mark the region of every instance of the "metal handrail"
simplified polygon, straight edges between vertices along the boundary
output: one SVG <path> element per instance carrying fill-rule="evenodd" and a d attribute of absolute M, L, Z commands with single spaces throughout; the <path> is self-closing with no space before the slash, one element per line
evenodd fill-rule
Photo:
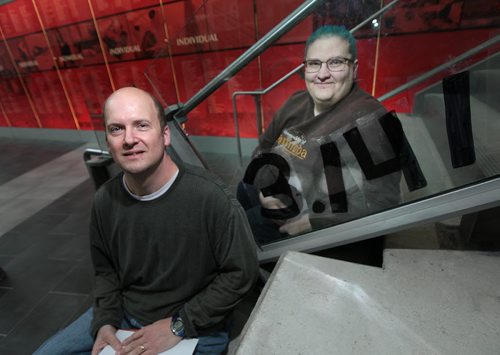
<path fill-rule="evenodd" d="M 292 28 L 299 22 L 310 14 L 324 0 L 307 0 L 247 50 L 218 75 L 186 102 L 173 117 L 178 118 L 186 115 L 228 80 L 259 55 L 273 43 Z"/>
<path fill-rule="evenodd" d="M 105 150 L 92 148 L 88 148 L 84 150 L 83 157 L 84 161 L 92 160 L 90 159 L 94 156 L 100 156 L 109 157 L 111 156 L 109 152 Z"/>
<path fill-rule="evenodd" d="M 304 64 L 301 64 L 295 68 L 291 71 L 266 88 L 261 90 L 247 91 L 235 91 L 232 95 L 232 99 L 233 113 L 235 128 L 235 133 L 237 141 L 238 157 L 239 155 L 240 164 L 242 163 L 241 140 L 239 129 L 239 123 L 237 109 L 236 96 L 246 95 L 261 96 L 265 94 L 298 72 L 303 68 Z M 400 1 L 398 0 L 393 0 L 393 1 L 374 13 L 349 31 L 353 33 L 364 26 L 375 18 L 379 16 L 387 11 L 397 3 Z M 261 126 L 259 122 L 257 122 L 257 126 Z"/>
<path fill-rule="evenodd" d="M 232 96 L 233 116 L 234 117 L 235 133 L 237 141 L 238 157 L 239 155 L 240 164 L 242 164 L 241 139 L 239 131 L 239 123 L 237 111 L 237 104 L 236 97 L 242 95 L 248 95 L 261 96 L 265 94 L 280 84 L 285 81 L 290 77 L 298 72 L 305 65 L 300 63 L 300 65 L 284 76 L 275 82 L 265 89 L 261 90 L 251 91 L 237 91 L 233 92 Z M 257 124 L 259 127 L 259 118 Z"/>
<path fill-rule="evenodd" d="M 432 69 L 418 77 L 385 94 L 379 97 L 378 100 L 382 102 L 424 81 L 438 73 L 464 60 L 499 42 L 500 42 L 500 35 L 496 36 L 465 52 L 451 60 Z"/>
<path fill-rule="evenodd" d="M 305 235 L 279 241 L 262 246 L 262 250 L 258 251 L 258 258 L 260 263 L 277 260 L 282 253 L 292 250 L 308 253 L 396 232 L 404 230 L 415 226 L 473 213 L 495 207 L 500 206 L 500 178 L 498 175 L 487 180 L 432 196 L 405 204 L 391 209 L 343 223 L 310 232 Z"/>

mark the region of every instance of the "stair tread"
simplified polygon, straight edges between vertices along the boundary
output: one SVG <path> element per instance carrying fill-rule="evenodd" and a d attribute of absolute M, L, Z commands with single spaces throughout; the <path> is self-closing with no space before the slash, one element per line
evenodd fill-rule
<path fill-rule="evenodd" d="M 439 354 L 452 353 L 492 353 L 499 347 L 500 311 L 498 304 L 500 297 L 500 255 L 474 252 L 417 250 L 385 250 L 386 268 L 382 269 L 290 251 L 281 259 L 260 298 L 243 331 L 238 354 L 271 353 L 279 354 L 294 353 L 333 353 L 369 353 L 373 354 L 404 353 L 414 354 L 427 353 Z"/>

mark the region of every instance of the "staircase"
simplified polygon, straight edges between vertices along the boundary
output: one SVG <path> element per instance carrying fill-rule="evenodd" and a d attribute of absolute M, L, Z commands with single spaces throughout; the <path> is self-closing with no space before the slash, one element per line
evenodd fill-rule
<path fill-rule="evenodd" d="M 500 344 L 500 254 L 468 251 L 416 250 L 386 250 L 384 254 L 384 268 L 377 268 L 295 252 L 289 252 L 283 255 L 262 293 L 240 337 L 240 342 L 235 351 L 236 355 L 257 354 L 439 354 L 499 354 Z"/>

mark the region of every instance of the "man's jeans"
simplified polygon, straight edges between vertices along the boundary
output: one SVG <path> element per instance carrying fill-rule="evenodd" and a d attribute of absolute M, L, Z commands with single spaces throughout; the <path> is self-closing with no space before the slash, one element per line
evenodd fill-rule
<path fill-rule="evenodd" d="M 94 341 L 90 333 L 90 325 L 92 320 L 93 312 L 92 307 L 75 321 L 46 341 L 39 349 L 35 351 L 34 355 L 78 355 L 91 354 Z M 228 331 L 220 331 L 208 336 L 198 337 L 198 343 L 193 354 L 221 354 L 226 348 L 229 340 Z M 143 326 L 134 319 L 125 317 L 120 327 L 122 329 L 137 329 Z"/>

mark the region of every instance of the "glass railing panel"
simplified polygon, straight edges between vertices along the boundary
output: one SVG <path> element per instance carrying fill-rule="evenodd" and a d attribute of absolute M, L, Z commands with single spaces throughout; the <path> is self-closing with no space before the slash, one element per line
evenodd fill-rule
<path fill-rule="evenodd" d="M 351 28 L 355 27 L 358 53 L 357 85 L 371 95 L 384 98 L 383 105 L 387 111 L 367 111 L 344 124 L 337 125 L 311 136 L 302 136 L 301 132 L 285 131 L 276 137 L 276 143 L 254 158 L 246 170 L 245 181 L 267 196 L 270 208 L 263 213 L 277 226 L 295 223 L 296 229 L 286 227 L 274 238 L 257 238 L 262 245 L 304 235 L 308 232 L 346 222 L 450 191 L 497 176 L 499 171 L 495 158 L 499 153 L 492 138 L 499 133 L 492 117 L 499 116 L 494 105 L 485 109 L 476 103 L 491 100 L 498 88 L 497 81 L 477 79 L 491 74 L 475 74 L 475 68 L 499 69 L 489 58 L 499 50 L 497 45 L 490 45 L 451 64 L 449 69 L 441 70 L 392 96 L 392 91 L 497 36 L 493 14 L 474 22 L 471 9 L 451 2 L 434 6 L 425 1 L 384 2 L 393 5 L 389 10 L 371 19 L 372 12 L 381 8 L 377 1 L 364 8 L 355 7 L 353 2 L 345 1 L 335 11 L 327 1 L 237 73 L 226 78 L 224 83 L 188 113 L 184 128 L 188 135 L 226 137 L 255 138 L 260 134 L 259 127 L 267 127 L 279 109 L 294 92 L 305 89 L 303 69 L 264 95 L 240 95 L 236 100 L 236 126 L 234 120 L 232 96 L 235 92 L 263 90 L 296 68 L 303 61 L 305 40 L 314 29 L 323 24 L 346 24 Z M 158 96 L 168 105 L 186 102 L 199 92 L 264 35 L 263 30 L 280 21 L 264 11 L 264 2 L 241 2 L 226 9 L 226 2 L 215 0 L 202 3 L 198 8 L 185 9 L 186 15 L 191 11 L 192 18 L 184 21 L 187 25 L 169 33 L 168 45 L 145 70 L 146 77 Z M 444 79 L 450 85 L 464 71 L 469 77 L 469 95 L 462 95 L 459 102 L 444 104 L 444 97 L 451 96 L 439 90 Z M 452 159 L 451 154 L 465 139 L 450 129 L 456 125 L 469 141 L 473 141 L 474 159 L 460 157 L 465 151 L 472 155 L 470 146 Z M 470 105 L 471 117 L 453 118 L 453 106 Z M 291 1 L 281 5 L 283 14 L 298 3 Z M 326 125 L 342 119 L 336 116 L 324 121 Z M 362 27 L 357 24 L 370 18 Z"/>
<path fill-rule="evenodd" d="M 378 42 L 377 56 L 370 60 L 369 65 L 373 70 L 377 78 L 374 82 L 371 91 L 374 96 L 379 97 L 446 62 L 498 35 L 500 31 L 495 14 L 499 12 L 498 5 L 491 1 L 483 1 L 479 3 L 467 2 L 442 1 L 432 5 L 425 1 L 401 1 L 378 19 L 380 34 Z M 385 105 L 399 112 L 411 112 L 413 106 L 416 93 L 446 76 L 460 71 L 497 52 L 499 48 L 491 47 L 474 56 L 463 60 L 434 77 L 430 80 L 414 86 L 403 94 L 392 97 L 384 102 Z"/>
<path fill-rule="evenodd" d="M 494 132 L 498 130 L 493 121 L 484 117 L 495 113 L 491 111 L 494 100 L 481 104 L 479 97 L 490 97 L 483 92 L 499 89 L 493 84 L 486 88 L 480 84 L 487 68 L 491 76 L 486 82 L 497 83 L 495 77 L 499 62 L 494 59 L 500 48 L 498 41 L 499 30 L 494 18 L 500 9 L 491 2 L 482 2 L 477 8 L 468 3 L 441 2 L 432 6 L 423 1 L 401 2 L 380 19 L 380 36 L 377 61 L 373 66 L 377 80 L 373 81 L 372 93 L 383 100 L 386 107 L 397 112 L 405 128 L 408 138 L 415 150 L 425 176 L 429 176 L 427 188 L 403 194 L 403 201 L 411 201 L 421 197 L 440 193 L 484 179 L 498 174 L 498 165 L 492 162 L 485 164 L 481 155 L 489 155 L 496 150 L 490 135 L 485 131 Z M 466 158 L 459 158 L 468 154 L 472 155 Z"/>
<path fill-rule="evenodd" d="M 358 118 L 356 122 L 342 127 L 302 144 L 300 137 L 289 132 L 280 135 L 275 145 L 251 163 L 246 178 L 249 183 L 261 180 L 258 191 L 268 195 L 274 210 L 263 212 L 278 225 L 286 224 L 307 214 L 308 226 L 296 235 L 334 225 L 448 192 L 498 176 L 500 169 L 497 159 L 499 150 L 494 137 L 500 133 L 495 120 L 499 113 L 494 94 L 499 89 L 496 77 L 500 68 L 494 56 L 499 51 L 498 43 L 481 48 L 485 41 L 494 41 L 499 32 L 491 14 L 480 19 L 466 6 L 457 6 L 451 3 L 432 6 L 423 1 L 400 2 L 355 32 L 358 46 L 358 85 L 372 95 L 381 97 L 455 58 L 459 59 L 420 82 L 383 101 L 385 109 L 394 111 L 397 117 L 368 114 Z M 281 77 L 278 68 L 287 66 L 290 71 L 303 60 L 303 43 L 295 43 L 287 47 L 282 44 L 271 47 L 261 55 L 263 90 Z M 293 92 L 305 89 L 303 76 L 299 73 L 261 97 L 263 128 L 269 124 L 278 110 Z M 313 16 L 312 24 L 335 22 L 339 14 L 332 13 L 323 23 L 324 16 Z M 291 238 L 292 234 L 282 233 L 271 239 L 260 239 L 262 246 L 283 239 Z M 463 114 L 466 109 L 454 110 L 459 105 L 469 106 L 471 115 Z M 311 162 L 300 158 L 306 154 L 315 157 Z M 462 54 L 472 50 L 473 54 L 460 59 Z M 409 24 L 404 20 L 409 16 L 416 16 Z M 443 80 L 448 88 L 443 94 Z M 463 82 L 456 87 L 451 84 L 457 81 Z"/>
<path fill-rule="evenodd" d="M 405 197 L 408 202 L 423 193 L 427 195 L 462 186 L 495 176 L 500 173 L 499 148 L 496 137 L 500 129 L 495 118 L 500 114 L 496 102 L 491 96 L 494 91 L 499 89 L 497 76 L 500 69 L 498 55 L 494 55 L 462 70 L 446 76 L 427 88 L 422 90 L 414 96 L 413 111 L 409 114 L 399 113 L 409 139 L 416 150 L 416 154 L 422 157 L 421 164 L 424 175 L 436 177 L 429 180 L 429 185 L 417 194 L 407 194 Z M 464 63 L 458 63 L 459 68 Z"/>

